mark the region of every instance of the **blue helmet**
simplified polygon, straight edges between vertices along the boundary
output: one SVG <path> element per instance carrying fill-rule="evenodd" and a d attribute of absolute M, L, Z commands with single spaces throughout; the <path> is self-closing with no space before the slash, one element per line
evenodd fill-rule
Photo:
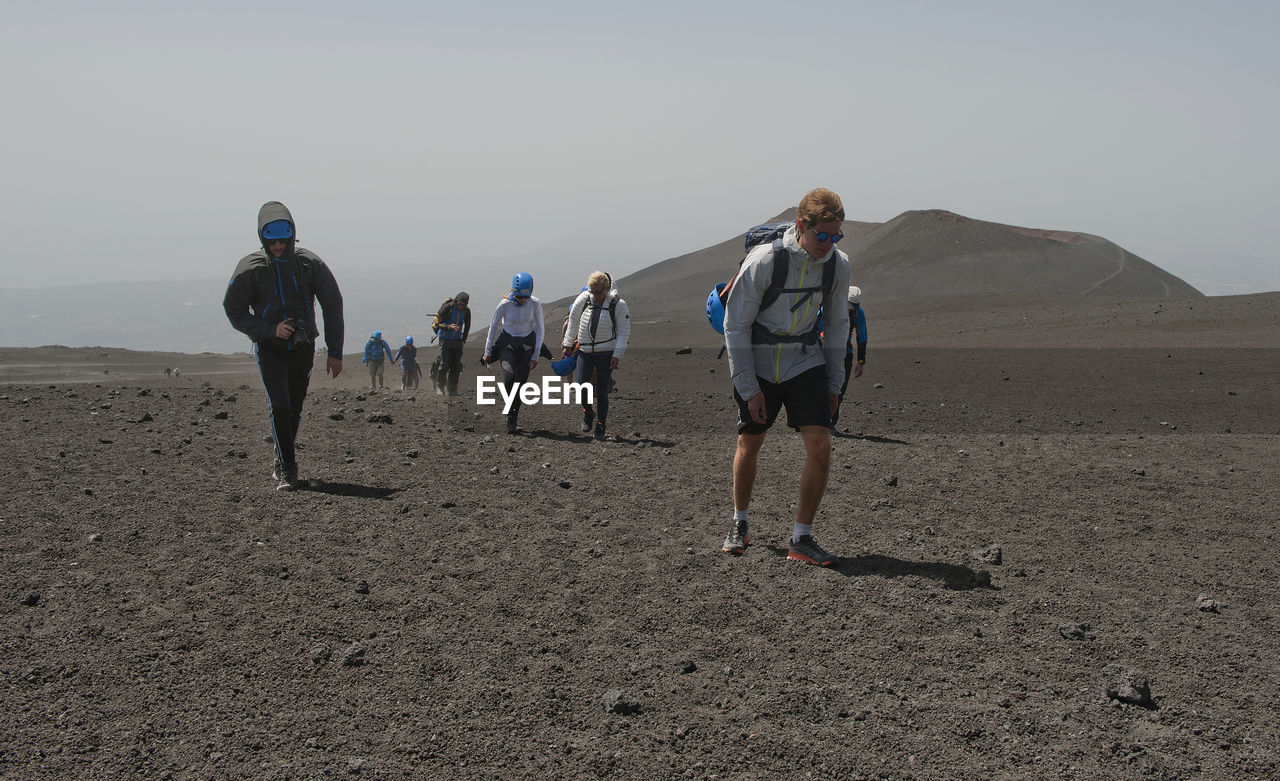
<path fill-rule="evenodd" d="M 413 344 L 413 337 L 411 336 L 406 336 L 405 339 L 405 343 L 408 344 Z"/>
<path fill-rule="evenodd" d="M 720 298 L 721 291 L 725 288 L 726 284 L 722 282 L 717 284 L 709 294 L 706 301 L 706 313 L 709 321 L 714 330 L 722 334 L 724 333 L 724 322 L 725 312 L 724 305 Z"/>
<path fill-rule="evenodd" d="M 576 353 L 552 362 L 551 363 L 551 368 L 554 374 L 558 376 L 566 376 L 573 372 L 576 366 Z"/>
<path fill-rule="evenodd" d="M 378 339 L 382 337 L 381 331 L 374 331 L 370 337 L 374 339 Z"/>
<path fill-rule="evenodd" d="M 532 275 L 526 272 L 521 272 L 514 275 L 512 281 L 512 290 L 514 294 L 522 296 L 528 296 L 532 295 L 533 289 L 533 279 Z"/>
<path fill-rule="evenodd" d="M 262 238 L 266 240 L 287 240 L 294 237 L 293 226 L 291 222 L 284 219 L 280 219 L 267 223 L 262 230 Z"/>

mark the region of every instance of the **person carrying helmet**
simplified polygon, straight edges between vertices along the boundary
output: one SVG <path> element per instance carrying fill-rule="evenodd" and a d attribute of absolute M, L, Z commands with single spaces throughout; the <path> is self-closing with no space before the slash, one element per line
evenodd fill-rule
<path fill-rule="evenodd" d="M 381 331 L 374 331 L 364 347 L 362 360 L 368 367 L 372 389 L 385 386 L 384 374 L 385 364 L 384 358 L 394 360 L 389 345 L 382 337 Z"/>
<path fill-rule="evenodd" d="M 589 276 L 587 287 L 580 293 L 571 306 L 562 340 L 563 356 L 577 355 L 575 381 L 579 383 L 592 382 L 595 405 L 583 404 L 582 433 L 592 433 L 594 424 L 594 439 L 605 440 L 612 371 L 618 367 L 627 345 L 630 331 L 629 311 L 626 302 L 620 298 L 610 276 L 597 270 Z"/>
<path fill-rule="evenodd" d="M 518 393 L 519 386 L 528 380 L 530 371 L 536 366 L 545 331 L 542 304 L 533 294 L 533 277 L 525 272 L 514 274 L 510 292 L 497 305 L 486 337 L 485 348 L 481 361 L 486 367 L 495 359 L 499 361 L 503 372 L 503 386 L 516 396 L 507 416 L 506 429 L 509 434 L 515 434 L 518 429 L 518 416 L 521 405 Z"/>
<path fill-rule="evenodd" d="M 253 340 L 255 357 L 267 396 L 270 425 L 275 454 L 273 474 L 278 490 L 292 490 L 300 486 L 295 442 L 315 357 L 315 340 L 320 333 L 316 326 L 315 303 L 318 299 L 323 312 L 326 347 L 326 372 L 336 379 L 341 372 L 344 331 L 342 295 L 330 269 L 316 254 L 296 246 L 297 227 L 289 210 L 281 203 L 273 200 L 260 207 L 256 232 L 262 248 L 239 261 L 224 296 L 223 309 L 231 325 Z"/>
<path fill-rule="evenodd" d="M 440 340 L 440 364 L 436 378 L 436 392 L 442 395 L 446 393 L 450 396 L 460 396 L 458 389 L 463 362 L 463 351 L 471 326 L 471 312 L 469 308 L 469 293 L 462 291 L 444 303 L 438 312 L 432 326 Z"/>
<path fill-rule="evenodd" d="M 832 433 L 836 433 L 840 409 L 844 400 L 850 376 L 861 377 L 863 373 L 867 349 L 868 335 L 864 311 L 860 302 L 862 291 L 858 286 L 850 286 L 848 290 L 848 311 L 850 323 L 846 343 L 846 352 L 844 360 L 845 374 L 840 390 L 836 411 L 832 414 L 831 425 Z M 856 365 L 855 362 L 855 338 L 856 340 Z"/>
<path fill-rule="evenodd" d="M 419 386 L 420 368 L 417 361 L 417 350 L 412 336 L 406 336 L 404 345 L 399 348 L 392 360 L 400 365 L 402 372 L 402 381 L 401 390 L 415 389 Z"/>
<path fill-rule="evenodd" d="M 836 334 L 848 332 L 848 309 L 838 303 L 849 285 L 850 270 L 847 256 L 836 248 L 845 214 L 841 200 L 834 192 L 820 187 L 806 194 L 798 205 L 798 217 L 779 239 L 753 247 L 743 262 L 725 305 L 724 330 L 735 399 L 739 409 L 737 446 L 733 464 L 733 523 L 721 549 L 732 554 L 744 554 L 749 542 L 747 513 L 754 487 L 759 450 L 780 409 L 786 408 L 788 425 L 800 432 L 806 453 L 787 558 L 826 567 L 838 559 L 821 548 L 810 530 L 828 480 L 831 454 L 830 424 L 844 377 L 843 348 L 836 340 L 819 341 L 819 313 L 825 303 L 832 317 L 825 327 Z M 786 264 L 784 284 L 773 284 L 777 264 Z"/>

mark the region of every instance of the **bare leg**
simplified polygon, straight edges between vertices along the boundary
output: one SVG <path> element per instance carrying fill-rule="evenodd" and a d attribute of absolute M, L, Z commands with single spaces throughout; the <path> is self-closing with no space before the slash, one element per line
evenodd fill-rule
<path fill-rule="evenodd" d="M 797 523 L 811 524 L 816 515 L 817 509 L 827 485 L 831 458 L 831 438 L 829 428 L 822 426 L 801 426 L 800 430 L 806 449 L 806 457 L 800 481 L 796 518 Z M 754 457 L 751 470 L 754 477 Z"/>
<path fill-rule="evenodd" d="M 747 510 L 750 504 L 757 472 L 757 458 L 765 437 L 765 433 L 759 434 L 739 434 L 733 467 L 733 496 L 735 510 Z"/>

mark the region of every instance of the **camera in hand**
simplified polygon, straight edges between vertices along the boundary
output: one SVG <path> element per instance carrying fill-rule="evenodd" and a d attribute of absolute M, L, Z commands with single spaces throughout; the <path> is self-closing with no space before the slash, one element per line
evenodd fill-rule
<path fill-rule="evenodd" d="M 287 341 L 290 348 L 301 346 L 308 346 L 312 344 L 313 338 L 307 325 L 303 320 L 296 318 L 288 318 L 284 322 L 294 329 Z"/>

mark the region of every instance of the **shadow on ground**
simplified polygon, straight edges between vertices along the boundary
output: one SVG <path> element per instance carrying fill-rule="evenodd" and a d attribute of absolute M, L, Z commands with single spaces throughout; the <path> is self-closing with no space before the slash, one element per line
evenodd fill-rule
<path fill-rule="evenodd" d="M 917 562 L 903 560 L 887 556 L 872 555 L 847 558 L 842 557 L 828 569 L 847 577 L 878 576 L 888 578 L 911 576 L 937 581 L 946 588 L 955 590 L 994 589 L 988 572 L 973 569 L 963 565 L 935 562 Z M 770 544 L 765 546 L 775 555 L 785 557 L 789 550 L 783 546 Z M 797 566 L 813 566 L 797 562 Z"/>
<path fill-rule="evenodd" d="M 527 431 L 521 430 L 517 435 L 522 435 L 531 438 L 540 438 L 563 442 L 580 442 L 584 443 L 594 441 L 593 435 L 585 433 L 568 433 L 560 431 L 552 431 L 544 429 L 538 429 Z M 631 438 L 610 434 L 605 441 L 631 445 L 643 443 L 650 447 L 668 448 L 679 444 L 673 441 L 658 440 L 642 437 Z"/>
<path fill-rule="evenodd" d="M 308 484 L 300 487 L 301 490 L 338 496 L 361 498 L 388 499 L 403 489 L 388 487 L 377 487 L 346 483 L 324 482 L 313 480 Z"/>

